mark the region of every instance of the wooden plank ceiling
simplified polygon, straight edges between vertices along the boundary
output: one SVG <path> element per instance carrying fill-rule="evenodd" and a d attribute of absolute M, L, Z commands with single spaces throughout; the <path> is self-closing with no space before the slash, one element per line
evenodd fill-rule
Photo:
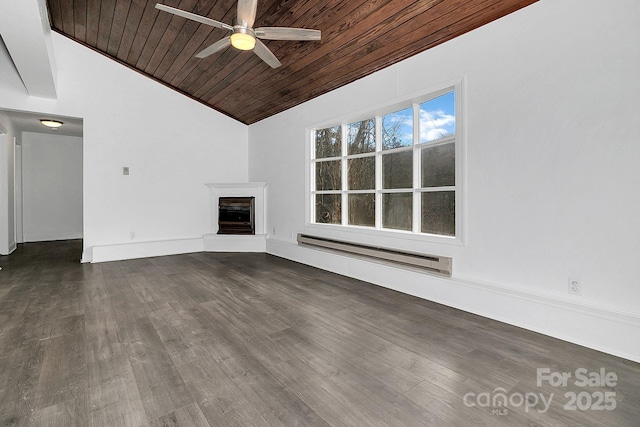
<path fill-rule="evenodd" d="M 203 59 L 193 58 L 196 53 L 225 36 L 227 32 L 155 9 L 155 1 L 135 0 L 47 0 L 53 30 L 65 35 L 186 95 L 246 124 L 251 124 L 363 77 L 531 4 L 536 0 L 259 0 L 255 27 L 266 26 L 301 27 L 322 30 L 322 41 L 263 41 L 283 63 L 281 67 L 272 69 L 251 52 L 229 48 Z M 164 4 L 231 24 L 236 14 L 236 0 L 164 0 Z"/>

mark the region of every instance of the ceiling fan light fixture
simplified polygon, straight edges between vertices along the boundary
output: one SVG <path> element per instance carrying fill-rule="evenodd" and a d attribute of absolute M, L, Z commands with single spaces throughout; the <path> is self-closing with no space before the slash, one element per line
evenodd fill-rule
<path fill-rule="evenodd" d="M 240 50 L 252 50 L 255 46 L 256 40 L 251 34 L 240 32 L 236 32 L 230 36 L 232 46 Z"/>
<path fill-rule="evenodd" d="M 301 28 L 277 27 L 263 27 L 253 28 L 255 20 L 258 0 L 237 0 L 237 14 L 232 26 L 216 20 L 184 10 L 157 3 L 155 8 L 202 24 L 226 30 L 231 33 L 197 53 L 195 57 L 201 59 L 228 48 L 230 45 L 239 50 L 251 50 L 263 61 L 272 68 L 279 68 L 282 64 L 268 47 L 258 39 L 275 40 L 314 41 L 320 40 L 321 34 L 320 30 Z"/>
<path fill-rule="evenodd" d="M 57 129 L 63 125 L 63 122 L 57 120 L 49 119 L 41 119 L 40 121 L 42 125 L 53 129 Z"/>

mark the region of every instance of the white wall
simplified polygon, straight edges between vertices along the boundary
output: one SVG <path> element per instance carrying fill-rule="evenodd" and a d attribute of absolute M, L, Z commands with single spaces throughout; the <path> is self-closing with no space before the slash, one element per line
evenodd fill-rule
<path fill-rule="evenodd" d="M 302 105 L 250 126 L 250 180 L 269 182 L 269 229 L 268 251 L 362 279 L 640 361 L 640 264 L 635 260 L 640 253 L 640 169 L 637 164 L 640 159 L 640 117 L 637 106 L 640 93 L 638 42 L 640 38 L 640 4 L 633 0 L 618 1 L 615 8 L 605 2 L 569 0 L 544 0 L 456 39 Z M 330 235 L 354 241 L 370 241 L 389 246 L 454 257 L 454 278 L 447 280 L 311 251 L 293 245 L 295 231 L 329 234 L 305 224 L 305 127 L 410 97 L 458 78 L 464 78 L 466 165 L 466 245 L 460 246 L 358 233 L 334 232 Z M 568 277 L 582 278 L 583 296 L 568 296 Z"/>
<path fill-rule="evenodd" d="M 52 36 L 58 74 L 58 96 L 56 100 L 28 96 L 7 59 L 0 54 L 2 73 L 0 80 L 0 108 L 47 113 L 83 119 L 83 137 L 84 261 L 92 260 L 95 249 L 110 247 L 110 259 L 155 255 L 202 248 L 202 238 L 209 228 L 209 194 L 205 182 L 245 182 L 248 177 L 248 132 L 246 126 L 187 98 L 54 32 Z M 124 176 L 121 169 L 126 166 L 130 168 L 130 176 Z M 151 246 L 145 247 L 144 242 L 156 242 Z"/>
<path fill-rule="evenodd" d="M 23 132 L 22 137 L 22 158 L 23 234 L 25 242 L 71 239 L 82 238 L 83 227 L 82 216 L 82 138 L 29 132 Z"/>
<path fill-rule="evenodd" d="M 6 116 L 0 112 L 0 255 L 6 255 L 12 252 L 16 247 L 15 231 L 14 210 L 15 199 L 13 190 L 14 186 L 14 166 L 15 146 L 14 139 L 16 135 L 14 130 L 12 124 Z"/>
<path fill-rule="evenodd" d="M 15 150 L 14 175 L 14 202 L 15 224 L 14 222 L 15 230 L 16 245 L 24 242 L 23 224 L 22 193 L 22 147 L 20 139 L 16 139 Z"/>

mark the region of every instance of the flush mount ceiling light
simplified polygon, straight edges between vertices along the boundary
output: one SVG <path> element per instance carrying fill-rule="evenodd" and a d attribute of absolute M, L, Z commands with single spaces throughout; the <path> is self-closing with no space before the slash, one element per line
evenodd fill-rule
<path fill-rule="evenodd" d="M 53 129 L 57 129 L 63 125 L 63 122 L 51 119 L 41 119 L 40 121 L 42 125 Z"/>

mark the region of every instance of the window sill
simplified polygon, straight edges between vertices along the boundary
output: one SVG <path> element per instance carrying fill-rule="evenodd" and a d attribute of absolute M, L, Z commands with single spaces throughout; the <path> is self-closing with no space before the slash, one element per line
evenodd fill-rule
<path fill-rule="evenodd" d="M 320 224 L 307 222 L 306 229 L 321 232 L 323 236 L 339 238 L 343 238 L 347 235 L 352 235 L 355 242 L 372 243 L 366 239 L 369 237 L 382 238 L 388 241 L 408 241 L 441 245 L 466 246 L 464 240 L 459 237 L 452 237 L 423 234 L 416 234 L 410 231 L 396 230 L 384 230 L 358 226 L 345 226 L 334 224 Z"/>

